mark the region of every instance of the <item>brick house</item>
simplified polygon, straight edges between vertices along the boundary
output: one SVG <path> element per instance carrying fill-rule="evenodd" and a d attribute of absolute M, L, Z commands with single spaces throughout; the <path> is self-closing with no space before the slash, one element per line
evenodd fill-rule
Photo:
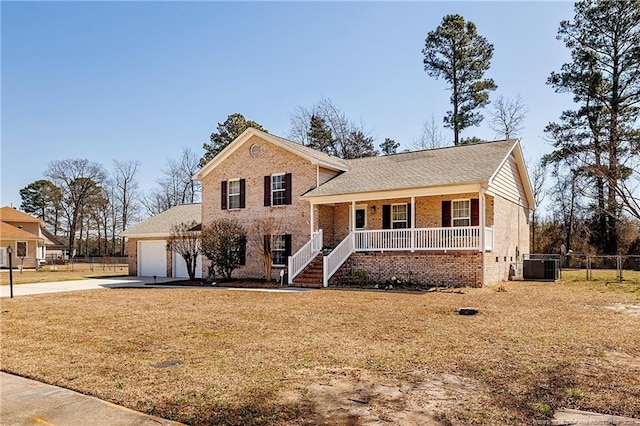
<path fill-rule="evenodd" d="M 286 270 L 289 284 L 296 286 L 327 286 L 354 276 L 371 281 L 385 281 L 394 276 L 422 284 L 479 286 L 508 279 L 510 265 L 522 261 L 522 256 L 529 252 L 529 213 L 535 204 L 519 140 L 508 140 L 349 160 L 333 157 L 277 136 L 249 128 L 193 176 L 202 183 L 202 226 L 222 217 L 239 220 L 249 232 L 249 240 L 262 241 L 263 235 L 250 235 L 257 222 L 269 218 L 280 224 L 278 232 L 268 236 L 273 252 L 271 278 L 277 278 L 281 270 Z M 265 276 L 260 244 L 248 244 L 245 265 L 233 272 L 238 277 L 257 278 Z"/>

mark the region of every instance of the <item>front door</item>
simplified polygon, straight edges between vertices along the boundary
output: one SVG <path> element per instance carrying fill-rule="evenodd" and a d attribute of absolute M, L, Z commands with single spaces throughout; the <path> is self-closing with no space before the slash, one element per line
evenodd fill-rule
<path fill-rule="evenodd" d="M 362 230 L 366 228 L 366 208 L 356 208 L 355 211 L 355 224 L 356 230 Z"/>

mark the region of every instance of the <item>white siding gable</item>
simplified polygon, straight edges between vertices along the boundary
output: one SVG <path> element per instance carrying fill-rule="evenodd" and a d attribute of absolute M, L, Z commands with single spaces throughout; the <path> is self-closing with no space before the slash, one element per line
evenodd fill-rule
<path fill-rule="evenodd" d="M 507 199 L 527 208 L 529 207 L 526 194 L 520 172 L 519 173 L 517 162 L 512 152 L 490 182 L 489 187 L 490 191 Z"/>

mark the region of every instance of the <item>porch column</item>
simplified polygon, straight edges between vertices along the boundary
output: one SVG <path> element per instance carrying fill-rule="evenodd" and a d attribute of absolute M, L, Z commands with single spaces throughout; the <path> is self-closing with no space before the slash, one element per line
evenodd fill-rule
<path fill-rule="evenodd" d="M 313 235 L 313 234 L 315 226 L 314 208 L 315 206 L 314 204 L 310 203 L 310 239 Z"/>
<path fill-rule="evenodd" d="M 411 221 L 410 228 L 411 226 L 410 236 L 411 252 L 415 252 L 415 232 L 416 234 L 415 228 L 416 218 L 415 211 L 416 213 L 415 202 L 415 196 L 411 196 Z"/>
<path fill-rule="evenodd" d="M 351 223 L 350 232 L 353 231 L 355 231 L 356 227 L 356 217 L 355 219 L 356 202 L 354 201 L 352 201 L 351 206 Z"/>
<path fill-rule="evenodd" d="M 479 241 L 480 245 L 479 250 L 481 254 L 481 283 L 483 287 L 485 284 L 485 260 L 486 256 L 485 249 L 486 248 L 485 241 L 486 214 L 485 189 L 481 188 L 479 192 L 479 220 L 480 230 Z"/>
<path fill-rule="evenodd" d="M 479 251 L 484 252 L 485 250 L 485 227 L 486 223 L 485 200 L 484 188 L 479 191 L 479 225 L 480 229 L 479 238 Z"/>

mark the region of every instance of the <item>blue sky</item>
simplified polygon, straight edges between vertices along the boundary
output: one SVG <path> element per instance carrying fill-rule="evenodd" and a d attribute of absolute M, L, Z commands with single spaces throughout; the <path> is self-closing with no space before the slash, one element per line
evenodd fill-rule
<path fill-rule="evenodd" d="M 1 205 L 20 205 L 19 189 L 42 177 L 50 161 L 71 158 L 86 158 L 111 168 L 112 159 L 141 161 L 140 188 L 148 190 L 160 176 L 167 158 L 179 157 L 184 146 L 202 155 L 202 145 L 228 115 L 238 111 L 278 135 L 287 136 L 291 114 L 298 106 L 308 106 L 327 96 L 353 120 L 362 120 L 378 144 L 389 136 L 407 148 L 420 133 L 423 122 L 434 114 L 439 122 L 450 107 L 446 82 L 429 77 L 422 64 L 425 35 L 437 27 L 444 15 L 457 13 L 476 24 L 479 32 L 494 45 L 494 55 L 488 75 L 499 85 L 491 97 L 520 95 L 529 110 L 522 138 L 527 158 L 532 161 L 552 148 L 544 139 L 543 127 L 571 105 L 571 97 L 554 93 L 545 83 L 550 73 L 569 60 L 569 51 L 555 37 L 560 20 L 573 18 L 572 2 L 239 2 L 1 2 L 1 102 L 2 172 Z M 464 132 L 462 136 L 493 137 L 485 122 Z M 452 139 L 451 130 L 442 131 Z"/>

